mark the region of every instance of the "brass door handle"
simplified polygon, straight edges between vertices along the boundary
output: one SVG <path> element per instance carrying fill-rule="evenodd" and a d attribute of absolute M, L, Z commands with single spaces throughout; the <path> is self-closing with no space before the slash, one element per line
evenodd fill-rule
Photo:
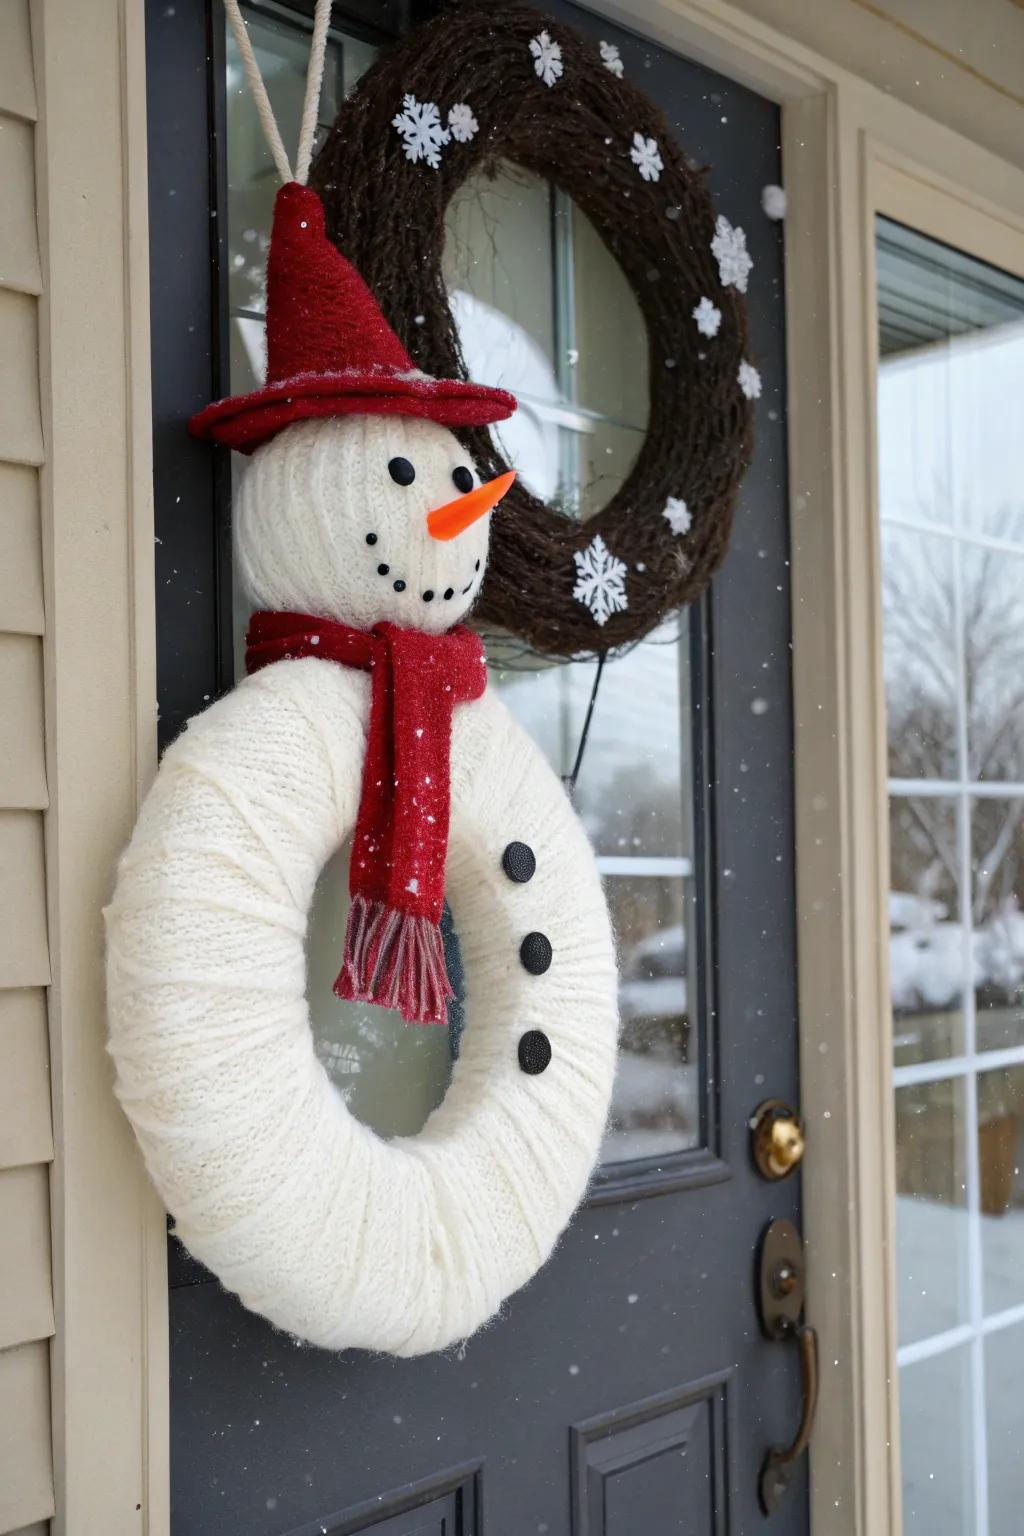
<path fill-rule="evenodd" d="M 785 1495 L 797 1463 L 808 1447 L 813 1429 L 818 1398 L 819 1379 L 818 1356 L 818 1338 L 815 1329 L 808 1325 L 799 1325 L 790 1336 L 797 1338 L 800 1353 L 802 1388 L 802 1409 L 800 1421 L 793 1442 L 786 1448 L 774 1447 L 769 1450 L 762 1465 L 759 1488 L 762 1507 L 766 1515 L 773 1513 Z"/>
<path fill-rule="evenodd" d="M 804 1125 L 794 1109 L 782 1100 L 766 1100 L 756 1108 L 750 1121 L 752 1154 L 756 1167 L 763 1178 L 774 1182 L 788 1177 L 802 1162 L 806 1146 Z"/>
<path fill-rule="evenodd" d="M 760 1251 L 758 1307 L 762 1330 L 768 1339 L 781 1342 L 794 1338 L 799 1346 L 802 1393 L 801 1419 L 794 1438 L 788 1447 L 771 1447 L 764 1457 L 759 1478 L 759 1495 L 763 1511 L 767 1516 L 775 1511 L 785 1495 L 797 1464 L 808 1447 L 813 1429 L 819 1390 L 818 1338 L 815 1329 L 801 1322 L 805 1296 L 805 1269 L 802 1239 L 796 1227 L 789 1220 L 776 1220 L 768 1224 L 762 1236 Z"/>

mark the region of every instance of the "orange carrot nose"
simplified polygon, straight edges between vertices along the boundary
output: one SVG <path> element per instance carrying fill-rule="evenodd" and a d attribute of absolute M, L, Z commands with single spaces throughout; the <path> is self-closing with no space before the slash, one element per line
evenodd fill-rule
<path fill-rule="evenodd" d="M 516 478 L 515 471 L 509 471 L 427 513 L 427 528 L 431 536 L 440 541 L 447 541 L 455 538 L 473 523 L 492 509 L 507 492 Z"/>

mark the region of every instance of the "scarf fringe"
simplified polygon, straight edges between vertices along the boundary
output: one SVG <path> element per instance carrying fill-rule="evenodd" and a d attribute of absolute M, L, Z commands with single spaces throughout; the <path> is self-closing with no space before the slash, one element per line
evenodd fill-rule
<path fill-rule="evenodd" d="M 360 895 L 352 898 L 347 924 L 343 965 L 332 990 L 342 1000 L 370 1003 L 400 1011 L 406 1022 L 422 1024 L 447 1024 L 447 1004 L 455 995 L 448 979 L 440 926 L 428 918 L 407 913 Z"/>

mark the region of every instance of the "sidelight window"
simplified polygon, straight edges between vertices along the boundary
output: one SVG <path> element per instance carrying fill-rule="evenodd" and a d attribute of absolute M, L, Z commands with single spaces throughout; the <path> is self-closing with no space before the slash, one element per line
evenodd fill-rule
<path fill-rule="evenodd" d="M 891 852 L 890 959 L 894 1047 L 900 1367 L 904 1524 L 908 1536 L 1008 1536 L 1020 1528 L 1015 1445 L 1021 1426 L 1019 1384 L 1024 1352 L 1024 505 L 1020 487 L 1020 380 L 1024 371 L 1024 283 L 893 222 L 880 219 L 877 231 L 879 338 L 878 431 Z"/>

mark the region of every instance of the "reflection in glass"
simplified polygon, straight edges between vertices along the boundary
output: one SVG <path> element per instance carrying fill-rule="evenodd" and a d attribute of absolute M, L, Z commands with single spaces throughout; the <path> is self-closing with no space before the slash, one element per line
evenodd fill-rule
<path fill-rule="evenodd" d="M 974 1437 L 968 1348 L 960 1347 L 902 1368 L 900 1375 L 900 1445 L 903 1503 L 903 1528 L 908 1536 L 971 1536 L 975 1529 L 973 1486 Z"/>
<path fill-rule="evenodd" d="M 899 1343 L 903 1345 L 940 1333 L 963 1322 L 966 1317 L 968 1231 L 964 1121 L 966 1097 L 964 1079 L 950 1079 L 899 1088 L 895 1094 L 897 1221 L 897 1266 L 899 1305 Z"/>
<path fill-rule="evenodd" d="M 957 800 L 938 796 L 893 796 L 890 805 L 890 986 L 892 999 L 894 1062 L 899 1065 L 958 1054 L 964 1049 L 963 991 L 965 962 L 964 933 L 960 911 L 958 870 L 960 863 Z"/>
<path fill-rule="evenodd" d="M 637 647 L 605 664 L 574 804 L 599 855 L 677 857 L 689 852 L 690 771 L 688 745 L 690 694 L 686 620 L 674 616 Z M 506 705 L 530 733 L 560 776 L 570 773 L 594 682 L 595 663 L 554 664 L 523 654 L 518 647 L 493 646 L 491 677 Z"/>
<path fill-rule="evenodd" d="M 438 1026 L 411 1027 L 396 1010 L 340 1001 L 331 990 L 340 968 L 348 909 L 348 847 L 333 856 L 321 871 L 310 912 L 307 940 L 307 991 L 317 1053 L 352 1113 L 383 1135 L 411 1135 L 419 1132 L 432 1110 L 443 1100 L 450 1079 L 457 1042 L 452 1013 L 449 1030 Z M 446 945 L 450 978 L 457 995 L 462 991 L 459 969 Z"/>
<path fill-rule="evenodd" d="M 987 1459 L 989 1514 L 988 1536 L 1019 1536 L 1021 1529 L 1021 1512 L 1024 1507 L 1024 1447 L 1020 1433 L 1019 1409 L 1021 1385 L 1024 1380 L 1024 1326 L 999 1329 L 985 1340 L 985 1402 L 987 1425 Z"/>
<path fill-rule="evenodd" d="M 1024 798 L 1007 799 L 984 797 L 971 801 L 973 953 L 977 1044 L 980 1051 L 1024 1044 L 1024 914 L 1021 909 L 1024 892 Z"/>
<path fill-rule="evenodd" d="M 913 780 L 958 777 L 957 652 L 953 554 L 950 542 L 908 530 L 885 527 L 882 536 L 883 661 L 885 681 L 889 776 Z"/>
<path fill-rule="evenodd" d="M 481 172 L 458 189 L 447 211 L 444 269 L 465 362 L 471 377 L 510 389 L 519 399 L 519 411 L 495 430 L 510 461 L 534 494 L 585 517 L 600 509 L 624 482 L 642 442 L 648 408 L 646 331 L 638 305 L 618 265 L 584 215 L 562 192 L 518 166 L 503 165 L 492 176 Z"/>
<path fill-rule="evenodd" d="M 977 781 L 994 780 L 1024 783 L 1024 558 L 986 548 L 965 546 L 960 553 L 963 620 L 963 666 L 966 694 L 966 717 L 969 778 Z"/>
<path fill-rule="evenodd" d="M 1018 1067 L 981 1073 L 977 1079 L 979 1170 L 984 1309 L 989 1315 L 1024 1302 L 1024 1180 L 1021 1169 L 1022 1140 L 1024 1136 L 1024 1067 Z"/>
<path fill-rule="evenodd" d="M 693 931 L 692 778 L 689 749 L 690 687 L 687 622 L 677 616 L 663 625 L 647 641 L 606 663 L 574 801 L 598 857 L 617 937 L 620 960 L 620 1064 L 604 1156 L 607 1161 L 665 1155 L 700 1143 L 698 1020 L 694 1009 L 696 956 L 688 940 Z M 593 686 L 595 663 L 553 665 L 498 644 L 492 647 L 492 679 L 506 704 L 540 745 L 555 771 L 564 777 L 571 771 Z"/>
<path fill-rule="evenodd" d="M 687 883 L 677 877 L 606 877 L 605 885 L 620 955 L 620 1054 L 610 1120 L 603 1155 L 610 1162 L 668 1153 L 697 1145 L 700 1138 L 698 1057 L 691 1031 L 696 1021 L 690 1007 L 691 986 L 687 950 Z"/>

